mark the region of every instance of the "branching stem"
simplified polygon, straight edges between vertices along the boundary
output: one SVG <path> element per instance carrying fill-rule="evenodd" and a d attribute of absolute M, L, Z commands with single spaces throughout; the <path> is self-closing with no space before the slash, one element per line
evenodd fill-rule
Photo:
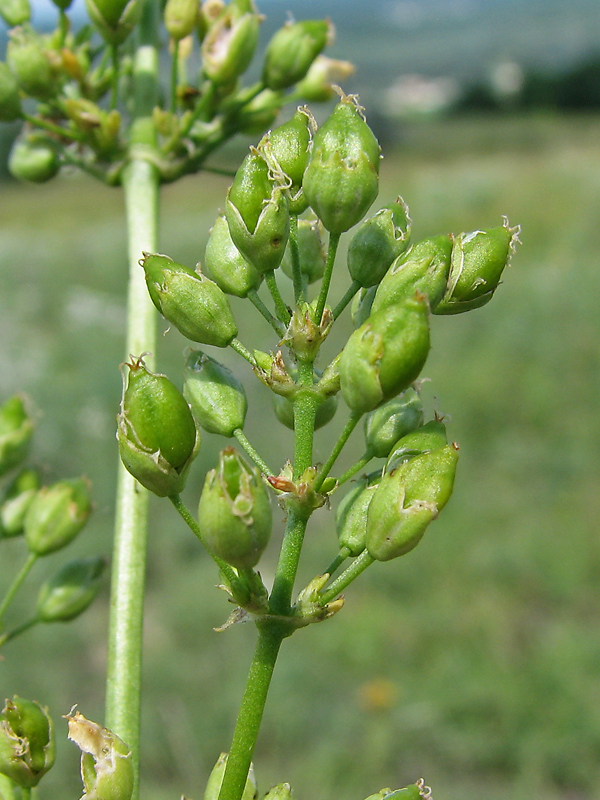
<path fill-rule="evenodd" d="M 330 586 L 321 596 L 318 600 L 323 607 L 333 600 L 369 566 L 376 560 L 365 549 L 352 563 Z"/>
<path fill-rule="evenodd" d="M 0 606 L 0 621 L 21 585 L 38 559 L 38 556 L 34 553 L 30 553 L 27 558 L 23 566 L 15 578 L 12 584 L 9 588 Z"/>

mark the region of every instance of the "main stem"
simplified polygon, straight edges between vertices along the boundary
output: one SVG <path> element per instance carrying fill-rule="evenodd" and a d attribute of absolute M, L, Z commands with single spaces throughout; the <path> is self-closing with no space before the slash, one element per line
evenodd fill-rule
<path fill-rule="evenodd" d="M 106 704 L 106 726 L 126 742 L 132 753 L 135 776 L 133 800 L 139 798 L 139 756 L 141 688 L 142 630 L 148 508 L 148 494 L 119 463 L 108 648 Z M 129 269 L 127 355 L 154 351 L 156 343 L 156 314 L 145 285 L 144 274 L 138 263 L 143 251 L 156 252 L 158 248 L 159 177 L 153 165 L 144 158 L 144 151 L 156 147 L 151 115 L 156 99 L 158 72 L 157 50 L 148 37 L 136 53 L 134 64 L 135 114 L 130 137 L 130 160 L 123 174 L 128 236 Z M 150 24 L 153 10 L 149 3 L 147 10 Z M 146 361 L 152 369 L 152 358 Z"/>

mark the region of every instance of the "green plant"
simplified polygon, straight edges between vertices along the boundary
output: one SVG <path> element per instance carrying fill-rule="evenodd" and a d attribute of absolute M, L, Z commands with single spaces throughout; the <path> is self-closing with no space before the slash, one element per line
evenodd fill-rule
<path fill-rule="evenodd" d="M 269 43 L 260 80 L 249 88 L 238 86 L 256 48 L 260 17 L 250 0 L 196 3 L 168 0 L 163 18 L 172 41 L 171 77 L 166 102 L 160 103 L 157 10 L 151 2 L 88 2 L 89 14 L 106 45 L 98 46 L 91 28 L 73 34 L 61 3 L 59 28 L 49 37 L 41 37 L 29 26 L 26 5 L 20 9 L 0 78 L 0 111 L 3 120 L 25 119 L 26 126 L 8 164 L 17 178 L 47 181 L 67 162 L 125 191 L 130 241 L 129 329 L 118 437 L 123 465 L 119 476 L 105 729 L 78 715 L 70 718 L 71 737 L 81 746 L 85 797 L 138 797 L 141 630 L 148 496 L 141 486 L 170 501 L 214 559 L 224 588 L 236 606 L 228 624 L 252 618 L 258 630 L 257 646 L 229 753 L 217 763 L 205 797 L 236 800 L 244 796 L 269 685 L 282 642 L 297 630 L 328 619 L 343 608 L 342 592 L 372 564 L 402 556 L 414 548 L 451 495 L 458 454 L 439 418 L 424 424 L 416 384 L 430 348 L 429 314 L 456 314 L 480 307 L 491 299 L 514 247 L 518 231 L 507 223 L 486 231 L 434 237 L 410 246 L 411 223 L 406 204 L 400 198 L 364 220 L 348 244 L 349 288 L 333 309 L 328 305 L 331 282 L 340 237 L 362 221 L 377 196 L 381 151 L 356 98 L 342 93 L 329 119 L 319 128 L 307 107 L 264 135 L 238 169 L 207 246 L 205 272 L 178 263 L 158 252 L 156 220 L 160 185 L 207 167 L 206 159 L 233 134 L 267 128 L 288 100 L 324 100 L 334 95 L 328 71 L 336 67 L 319 56 L 331 33 L 327 22 L 288 23 Z M 197 349 L 187 359 L 183 396 L 166 376 L 154 373 L 155 308 L 191 341 L 213 347 L 231 347 L 275 396 L 277 417 L 294 430 L 294 453 L 281 470 L 273 470 L 244 433 L 246 400 L 242 382 L 214 358 Z M 80 481 L 45 493 L 32 486 L 26 525 L 26 541 L 33 559 L 68 543 L 89 511 Z M 339 546 L 331 548 L 328 566 L 297 594 L 295 583 L 305 533 L 312 515 L 375 458 L 384 459 L 339 508 Z M 99 568 L 81 563 L 67 566 L 41 593 L 35 622 L 70 618 L 91 602 Z M 190 466 L 201 446 L 199 428 L 235 439 L 254 465 L 229 446 L 207 476 L 196 520 L 180 498 Z M 243 344 L 226 294 L 244 298 L 274 330 L 273 353 Z M 269 541 L 273 520 L 270 496 L 281 505 L 287 521 L 274 582 L 270 592 L 255 569 Z M 339 393 L 351 412 L 325 464 L 313 463 L 314 430 L 334 419 Z M 356 329 L 329 364 L 316 365 L 322 347 L 351 301 Z M 338 478 L 330 475 L 344 446 L 366 414 L 366 455 Z M 21 463 L 26 415 L 13 419 L 6 410 L 7 471 Z M 201 43 L 202 77 L 196 86 L 187 75 L 192 30 Z M 430 792 L 421 781 L 397 792 L 386 789 L 373 797 L 428 797 Z M 294 291 L 292 308 L 284 301 L 277 278 L 285 258 Z M 23 111 L 22 95 L 38 101 L 36 115 Z M 60 516 L 67 506 L 78 512 L 70 525 Z M 267 796 L 290 796 L 283 783 Z M 16 22 L 13 5 L 4 17 Z M 54 522 L 40 532 L 40 519 Z M 16 491 L 10 486 L 3 509 Z M 9 590 L 4 609 L 19 585 Z M 321 281 L 313 298 L 310 284 Z M 264 282 L 267 301 L 257 292 Z"/>

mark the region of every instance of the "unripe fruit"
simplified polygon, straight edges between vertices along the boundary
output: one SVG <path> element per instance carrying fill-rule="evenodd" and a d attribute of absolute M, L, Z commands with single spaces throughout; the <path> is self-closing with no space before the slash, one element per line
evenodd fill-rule
<path fill-rule="evenodd" d="M 244 388 L 231 371 L 224 366 L 200 351 L 192 351 L 187 359 L 184 371 L 184 397 L 188 402 L 195 418 L 204 430 L 227 437 L 232 437 L 235 431 L 243 428 L 247 410 L 247 402 Z"/>
<path fill-rule="evenodd" d="M 326 20 L 306 20 L 298 22 L 289 22 L 276 32 L 267 46 L 263 71 L 263 81 L 268 88 L 275 90 L 285 89 L 305 77 L 311 65 L 332 38 L 333 30 L 330 22 Z"/>

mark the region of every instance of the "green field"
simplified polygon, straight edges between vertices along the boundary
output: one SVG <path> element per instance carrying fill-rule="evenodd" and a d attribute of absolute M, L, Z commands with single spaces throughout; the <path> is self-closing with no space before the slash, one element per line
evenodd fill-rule
<path fill-rule="evenodd" d="M 400 132 L 404 146 L 382 162 L 381 205 L 401 193 L 411 207 L 416 237 L 498 225 L 503 214 L 522 226 L 522 245 L 490 307 L 463 316 L 433 319 L 433 350 L 423 391 L 429 413 L 449 414 L 449 435 L 461 445 L 461 460 L 454 498 L 419 547 L 403 559 L 372 567 L 347 593 L 346 607 L 335 619 L 298 634 L 283 648 L 256 756 L 261 790 L 281 781 L 291 781 L 298 800 L 360 800 L 383 786 L 401 786 L 423 775 L 439 800 L 600 800 L 600 336 L 600 118 L 457 119 L 409 126 Z M 40 412 L 35 455 L 49 480 L 85 472 L 94 483 L 95 514 L 70 555 L 110 551 L 116 443 L 114 437 L 124 333 L 125 232 L 120 194 L 74 175 L 43 187 L 0 185 L 0 398 L 24 388 Z M 210 562 L 169 506 L 153 501 L 146 624 L 143 788 L 144 800 L 200 799 L 208 770 L 228 742 L 255 634 L 250 625 L 213 633 L 229 614 Z M 35 630 L 6 647 L 0 667 L 0 695 L 19 694 L 49 704 L 61 739 L 67 736 L 63 715 L 75 704 L 90 719 L 102 719 L 107 590 L 77 623 Z M 205 175 L 164 189 L 161 250 L 190 265 L 202 259 L 207 233 L 228 186 L 226 178 Z M 249 382 L 250 410 L 247 435 L 274 465 L 289 456 L 290 434 L 265 425 L 266 389 Z M 58 764 L 42 784 L 41 799 L 79 797 L 77 748 L 61 741 Z M 323 511 L 309 538 L 300 577 L 305 582 L 326 566 L 335 550 L 332 512 Z M 161 338 L 158 367 L 179 384 L 184 340 L 175 329 Z M 207 436 L 186 490 L 190 506 L 196 504 L 204 474 L 224 441 Z M 265 323 L 254 315 L 240 321 L 240 340 L 267 349 L 276 346 Z M 23 560 L 22 542 L 12 541 L 0 548 L 0 589 Z M 346 417 L 343 408 L 319 439 L 317 458 L 326 456 Z M 35 594 L 38 579 L 66 558 L 59 554 L 49 557 L 25 585 Z M 18 623 L 32 599 L 24 588 L 10 618 Z M 340 256 L 334 298 L 344 292 L 347 272 Z M 360 431 L 339 469 L 362 454 Z M 268 582 L 273 565 L 272 554 L 261 571 Z M 226 362 L 248 374 L 234 353 Z"/>

